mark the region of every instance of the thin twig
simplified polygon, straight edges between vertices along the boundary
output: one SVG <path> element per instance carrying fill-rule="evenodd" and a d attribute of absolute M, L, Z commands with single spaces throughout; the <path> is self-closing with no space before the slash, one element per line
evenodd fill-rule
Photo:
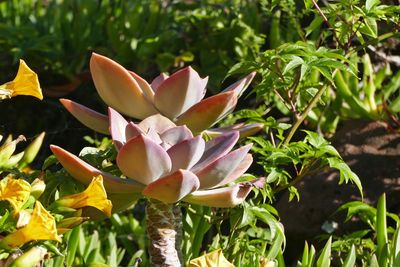
<path fill-rule="evenodd" d="M 319 15 L 320 14 L 327 25 L 329 29 L 331 29 L 334 38 L 339 46 L 343 49 L 345 49 L 344 48 L 339 39 L 334 28 L 333 27 L 330 23 L 328 19 L 323 12 L 315 0 L 312 0 L 313 3 L 315 7 L 318 11 Z"/>

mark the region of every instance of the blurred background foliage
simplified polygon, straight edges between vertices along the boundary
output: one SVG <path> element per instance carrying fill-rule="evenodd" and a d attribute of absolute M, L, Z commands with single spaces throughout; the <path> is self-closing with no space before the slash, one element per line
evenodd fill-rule
<path fill-rule="evenodd" d="M 281 266 L 285 264 L 283 253 L 285 238 L 278 211 L 272 205 L 285 189 L 290 192 L 290 199 L 300 198 L 295 185 L 306 176 L 328 166 L 339 169 L 342 182 L 353 181 L 361 189 L 359 178 L 347 166 L 333 147 L 314 131 L 331 138 L 344 120 L 359 119 L 385 122 L 390 131 L 398 132 L 400 127 L 400 81 L 399 34 L 400 8 L 395 0 L 369 0 L 365 1 L 263 0 L 136 0 L 132 1 L 114 0 L 6 0 L 0 2 L 0 65 L 1 81 L 7 81 L 13 78 L 19 59 L 23 58 L 38 74 L 45 96 L 42 102 L 23 97 L 14 98 L 0 104 L 0 134 L 23 134 L 31 141 L 44 130 L 47 134 L 41 153 L 37 158 L 36 169 L 50 154 L 48 147 L 50 143 L 59 145 L 76 154 L 85 146 L 109 147 L 109 142 L 80 124 L 62 108 L 58 101 L 59 97 L 66 97 L 102 112 L 106 109 L 93 87 L 88 66 L 90 55 L 94 51 L 111 58 L 150 81 L 161 72 L 172 72 L 189 64 L 203 76 L 210 75 L 208 89 L 213 95 L 239 76 L 254 70 L 258 73 L 251 92 L 241 98 L 236 112 L 220 123 L 225 126 L 237 121 L 264 122 L 265 130 L 250 140 L 256 143 L 253 150 L 257 164 L 251 169 L 254 174 L 267 176 L 268 184 L 264 190 L 256 191 L 245 205 L 228 210 L 215 210 L 194 206 L 184 207 L 184 227 L 185 231 L 184 254 L 187 259 L 199 256 L 204 251 L 222 247 L 227 258 L 238 266 L 258 266 L 270 259 Z M 320 248 L 306 244 L 297 266 L 329 266 L 331 255 L 337 256 L 333 266 L 379 266 L 388 266 L 398 261 L 399 249 L 398 218 L 389 214 L 391 224 L 387 226 L 383 196 L 377 209 L 356 201 L 341 208 L 349 211 L 347 220 L 358 216 L 369 228 L 343 236 L 326 237 Z M 134 264 L 135 258 L 141 257 L 145 267 L 147 259 L 142 205 L 138 204 L 134 211 L 113 216 L 110 220 L 87 224 L 70 232 L 65 238 L 67 246 L 59 248 L 58 255 L 48 262 L 48 266 L 114 266 Z M 297 131 L 304 128 L 312 131 Z M 383 211 L 376 217 L 377 210 Z"/>

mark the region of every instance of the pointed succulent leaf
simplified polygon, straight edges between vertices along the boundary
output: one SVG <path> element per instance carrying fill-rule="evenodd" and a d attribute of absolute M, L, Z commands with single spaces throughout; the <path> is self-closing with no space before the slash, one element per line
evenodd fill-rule
<path fill-rule="evenodd" d="M 143 132 L 141 128 L 139 126 L 132 122 L 129 122 L 126 127 L 125 129 L 125 133 L 126 139 L 127 141 L 141 134 L 143 134 Z"/>
<path fill-rule="evenodd" d="M 234 91 L 237 95 L 239 98 L 242 94 L 247 88 L 255 76 L 257 72 L 253 72 L 226 88 L 223 92 L 232 91 Z"/>
<path fill-rule="evenodd" d="M 253 159 L 252 155 L 248 153 L 235 169 L 219 184 L 214 187 L 222 186 L 221 185 L 230 183 L 236 180 L 244 174 L 248 169 L 251 165 L 253 161 Z"/>
<path fill-rule="evenodd" d="M 195 204 L 212 207 L 226 208 L 233 207 L 242 203 L 245 199 L 252 189 L 252 184 L 247 182 L 245 183 L 232 185 L 232 186 L 222 188 L 207 190 L 199 190 L 189 195 L 182 200 L 189 203 Z"/>
<path fill-rule="evenodd" d="M 166 80 L 169 76 L 167 74 L 163 73 L 162 73 L 154 79 L 151 83 L 151 88 L 152 88 L 155 93 L 156 91 L 162 82 Z"/>
<path fill-rule="evenodd" d="M 165 117 L 160 114 L 156 114 L 148 117 L 140 122 L 138 125 L 141 128 L 143 132 L 147 133 L 151 127 L 153 129 L 158 133 L 161 133 L 172 127 L 176 127 L 175 123 L 173 123 L 169 118 Z"/>
<path fill-rule="evenodd" d="M 240 134 L 237 131 L 225 133 L 205 143 L 205 150 L 202 157 L 196 165 L 192 169 L 193 172 L 196 173 L 203 169 L 210 164 L 219 158 L 227 154 L 231 150 L 238 140 Z"/>
<path fill-rule="evenodd" d="M 166 151 L 159 145 L 154 142 L 149 138 L 143 135 L 140 135 L 129 140 L 120 150 L 117 157 L 117 164 L 124 175 L 143 184 L 149 184 L 171 170 L 171 160 Z"/>
<path fill-rule="evenodd" d="M 253 144 L 249 144 L 233 151 L 222 157 L 213 162 L 200 171 L 195 173 L 198 177 L 200 181 L 201 186 L 199 187 L 202 189 L 215 187 L 224 185 L 232 181 L 226 179 L 229 178 L 231 173 L 238 167 L 245 157 Z"/>
<path fill-rule="evenodd" d="M 22 159 L 18 162 L 18 167 L 22 168 L 29 164 L 34 160 L 40 149 L 42 145 L 44 137 L 45 137 L 45 132 L 41 132 L 25 149 L 24 152 Z"/>
<path fill-rule="evenodd" d="M 196 175 L 189 171 L 180 169 L 151 183 L 143 190 L 143 195 L 148 197 L 153 198 L 166 203 L 174 203 L 180 200 L 184 197 L 193 192 L 197 190 L 200 184 L 198 179 Z"/>
<path fill-rule="evenodd" d="M 195 164 L 199 161 L 203 154 L 205 147 L 205 143 L 201 136 L 198 136 L 193 138 L 185 140 L 171 147 L 167 152 L 171 159 L 172 163 L 172 167 L 171 172 L 179 169 L 189 169 Z"/>
<path fill-rule="evenodd" d="M 109 122 L 107 116 L 97 112 L 82 105 L 70 100 L 66 99 L 59 99 L 62 104 L 76 119 L 89 128 L 103 134 L 109 134 Z"/>
<path fill-rule="evenodd" d="M 239 131 L 240 137 L 241 138 L 247 137 L 253 135 L 262 129 L 263 129 L 264 125 L 263 123 L 252 123 L 250 124 L 240 123 L 235 125 L 224 127 L 218 128 L 214 128 L 207 130 L 203 131 L 203 134 L 208 136 L 212 138 L 220 135 L 227 132 L 234 131 Z"/>
<path fill-rule="evenodd" d="M 129 179 L 123 179 L 100 170 L 92 166 L 71 153 L 55 145 L 51 145 L 50 148 L 54 154 L 61 164 L 71 176 L 80 182 L 87 185 L 91 182 L 94 176 L 103 175 L 103 183 L 105 188 L 107 192 L 114 193 L 131 193 L 140 192 L 144 187 L 144 185 Z"/>
<path fill-rule="evenodd" d="M 128 140 L 138 135 L 143 133 L 141 129 L 138 126 L 131 122 L 126 121 L 125 118 L 116 111 L 113 109 L 109 107 L 108 111 L 109 111 L 110 128 L 110 132 L 113 140 L 113 142 L 117 150 L 119 150 L 126 142 Z"/>
<path fill-rule="evenodd" d="M 208 79 L 209 78 L 201 79 L 197 72 L 190 67 L 187 67 L 175 73 L 162 82 L 157 89 L 154 98 L 154 104 L 160 112 L 170 118 L 175 118 L 187 110 L 192 106 L 200 101 L 204 96 L 205 89 Z"/>
<path fill-rule="evenodd" d="M 193 138 L 193 135 L 191 131 L 185 126 L 179 126 L 168 129 L 161 134 L 160 137 L 164 145 L 164 146 L 169 148 L 174 145 L 188 139 Z"/>
<path fill-rule="evenodd" d="M 133 71 L 129 71 L 129 72 L 131 75 L 136 81 L 140 87 L 145 96 L 150 103 L 152 103 L 154 98 L 154 92 L 151 87 L 147 82 L 146 80 L 145 80 L 140 76 L 134 72 Z"/>
<path fill-rule="evenodd" d="M 138 119 L 143 119 L 157 112 L 151 103 L 148 101 L 136 80 L 132 76 L 124 67 L 112 60 L 106 57 L 93 53 L 90 62 L 90 69 L 95 86 L 100 96 L 105 103 L 122 113 Z"/>
<path fill-rule="evenodd" d="M 177 118 L 176 124 L 181 125 L 187 125 L 193 132 L 198 133 L 210 127 L 234 108 L 237 102 L 237 97 L 234 91 L 228 91 L 205 99 L 193 106 Z"/>

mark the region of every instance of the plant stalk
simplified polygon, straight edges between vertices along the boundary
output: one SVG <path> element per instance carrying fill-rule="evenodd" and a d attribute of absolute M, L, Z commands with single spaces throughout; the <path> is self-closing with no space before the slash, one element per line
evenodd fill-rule
<path fill-rule="evenodd" d="M 149 252 L 150 256 L 150 265 L 154 267 L 178 267 L 182 266 L 179 258 L 179 254 L 177 250 L 176 243 L 177 231 L 176 233 L 175 225 L 174 206 L 171 204 L 167 204 L 153 199 L 149 199 L 146 209 L 147 232 L 150 240 Z"/>

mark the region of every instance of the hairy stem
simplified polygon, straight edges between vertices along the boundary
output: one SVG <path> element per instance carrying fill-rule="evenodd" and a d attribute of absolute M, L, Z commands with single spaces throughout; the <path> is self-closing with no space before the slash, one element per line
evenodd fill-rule
<path fill-rule="evenodd" d="M 180 267 L 181 263 L 179 257 L 176 246 L 176 239 L 177 233 L 175 229 L 175 222 L 174 209 L 173 205 L 164 203 L 153 199 L 149 199 L 146 209 L 147 229 L 148 236 L 150 240 L 149 252 L 150 256 L 150 265 L 156 267 Z"/>

